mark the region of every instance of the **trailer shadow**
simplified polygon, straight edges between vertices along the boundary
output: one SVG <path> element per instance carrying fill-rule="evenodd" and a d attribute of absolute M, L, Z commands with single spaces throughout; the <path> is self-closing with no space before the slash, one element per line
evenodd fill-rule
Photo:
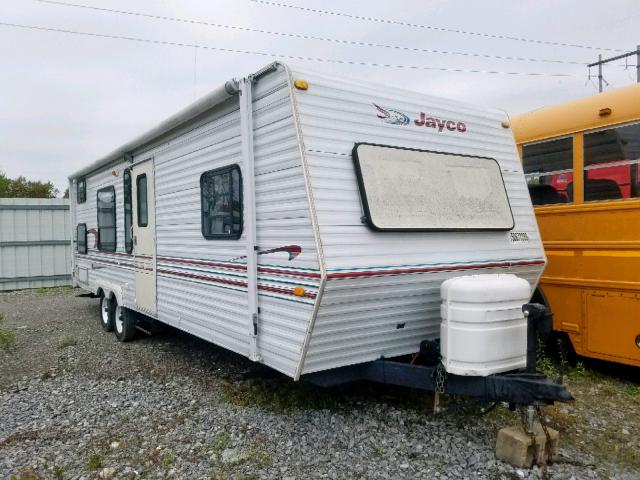
<path fill-rule="evenodd" d="M 433 395 L 410 389 L 364 382 L 357 382 L 329 388 L 320 387 L 304 381 L 295 382 L 289 377 L 262 364 L 252 362 L 247 358 L 180 330 L 167 326 L 150 336 L 142 335 L 137 341 L 148 345 L 154 349 L 170 353 L 172 358 L 170 365 L 163 362 L 156 363 L 154 370 L 167 374 L 179 368 L 184 376 L 185 372 L 196 381 L 204 380 L 212 388 L 216 388 L 224 401 L 243 407 L 259 407 L 279 412 L 298 409 L 309 410 L 341 410 L 381 403 L 403 409 L 407 408 L 424 414 L 432 412 Z M 471 401 L 472 408 L 479 410 L 481 403 Z"/>

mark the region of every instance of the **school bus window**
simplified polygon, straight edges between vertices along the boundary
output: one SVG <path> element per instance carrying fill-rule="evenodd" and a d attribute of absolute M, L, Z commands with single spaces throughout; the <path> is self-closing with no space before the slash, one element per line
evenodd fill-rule
<path fill-rule="evenodd" d="M 573 202 L 573 138 L 563 138 L 534 144 L 524 145 L 522 151 L 524 172 L 533 204 L 540 205 Z"/>
<path fill-rule="evenodd" d="M 640 124 L 634 124 L 584 134 L 584 201 L 607 200 L 640 197 L 639 174 L 640 152 Z"/>

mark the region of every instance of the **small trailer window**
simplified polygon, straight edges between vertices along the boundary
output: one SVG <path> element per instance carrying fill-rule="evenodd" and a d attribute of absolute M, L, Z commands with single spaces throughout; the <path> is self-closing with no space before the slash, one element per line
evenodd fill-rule
<path fill-rule="evenodd" d="M 148 215 L 147 192 L 147 174 L 141 174 L 136 177 L 137 203 L 137 223 L 139 227 L 146 227 L 148 224 Z"/>
<path fill-rule="evenodd" d="M 97 212 L 98 234 L 98 249 L 102 251 L 110 251 L 112 252 L 116 250 L 116 225 L 115 188 L 112 186 L 98 190 L 97 195 Z"/>
<path fill-rule="evenodd" d="M 125 248 L 127 253 L 131 253 L 133 249 L 132 234 L 132 193 L 131 170 L 125 169 L 123 176 L 124 209 Z"/>
<path fill-rule="evenodd" d="M 78 180 L 77 181 L 77 189 L 76 193 L 77 201 L 78 204 L 85 203 L 86 201 L 86 179 L 80 179 Z"/>
<path fill-rule="evenodd" d="M 203 173 L 200 180 L 201 190 L 201 207 L 202 235 L 207 239 L 236 239 L 240 238 L 243 226 L 242 219 L 242 182 L 240 168 L 236 165 L 208 171 Z"/>
<path fill-rule="evenodd" d="M 367 223 L 375 230 L 400 231 L 423 231 L 510 230 L 515 226 L 499 164 L 493 159 L 369 144 L 356 144 L 352 152 Z"/>
<path fill-rule="evenodd" d="M 77 252 L 81 254 L 87 254 L 87 229 L 85 223 L 81 223 L 77 225 L 77 233 L 76 231 L 77 239 Z"/>

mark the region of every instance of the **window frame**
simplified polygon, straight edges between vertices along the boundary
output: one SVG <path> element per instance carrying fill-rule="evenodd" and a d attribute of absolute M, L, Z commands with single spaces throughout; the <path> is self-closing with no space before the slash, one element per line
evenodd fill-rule
<path fill-rule="evenodd" d="M 123 173 L 123 206 L 124 222 L 125 244 L 125 249 L 126 253 L 131 254 L 133 250 L 133 237 L 132 233 L 133 221 L 132 213 L 133 215 L 132 201 L 133 197 L 132 192 L 132 181 L 131 168 L 126 168 Z"/>
<path fill-rule="evenodd" d="M 86 255 L 88 252 L 88 240 L 87 227 L 86 223 L 78 223 L 76 227 L 76 253 Z M 84 247 L 82 252 L 80 249 L 80 238 L 81 238 L 79 230 L 82 227 L 84 230 Z"/>
<path fill-rule="evenodd" d="M 529 191 L 529 176 L 539 174 L 539 177 L 550 176 L 570 173 L 572 177 L 571 183 L 575 191 L 575 186 L 577 174 L 576 163 L 576 141 L 575 134 L 565 134 L 562 135 L 519 144 L 519 154 L 527 188 Z M 525 148 L 528 147 L 562 140 L 570 140 L 571 146 L 571 152 L 570 169 L 550 170 L 546 172 L 531 172 L 527 173 L 525 167 Z M 566 188 L 567 202 L 562 202 L 534 204 L 534 208 L 564 206 L 574 205 L 580 203 L 576 201 L 576 192 L 572 191 L 570 199 Z M 554 185 L 541 183 L 531 184 L 534 185 Z"/>
<path fill-rule="evenodd" d="M 610 130 L 637 125 L 640 125 L 640 120 L 633 120 L 620 123 L 615 123 L 584 130 L 580 132 L 582 135 L 582 163 L 581 167 L 583 180 L 582 183 L 582 191 L 583 199 L 582 203 L 591 204 L 601 202 L 619 202 L 640 200 L 640 195 L 636 196 L 631 196 L 627 198 L 608 198 L 602 199 L 586 200 L 586 192 L 587 172 L 594 170 L 596 171 L 602 168 L 607 168 L 612 166 L 610 165 L 605 165 L 612 162 L 603 162 L 601 167 L 593 167 L 593 165 L 586 165 L 586 146 L 585 137 L 588 135 Z M 638 178 L 638 182 L 640 185 L 640 178 Z M 638 164 L 640 169 L 640 164 Z"/>
<path fill-rule="evenodd" d="M 148 213 L 149 215 L 148 206 L 148 178 L 146 173 L 143 173 L 136 176 L 136 209 L 137 217 L 136 222 L 138 227 L 148 227 Z M 140 182 L 143 178 L 145 182 L 145 193 L 144 200 L 146 212 L 145 217 L 146 220 L 143 224 L 141 221 L 141 213 L 140 190 Z"/>
<path fill-rule="evenodd" d="M 201 214 L 201 235 L 207 240 L 237 240 L 241 238 L 243 232 L 244 226 L 243 182 L 242 173 L 239 164 L 233 164 L 206 171 L 201 174 L 200 179 Z M 220 175 L 233 172 L 235 169 L 238 174 L 239 202 L 240 219 L 239 219 L 240 227 L 238 233 L 224 234 L 205 234 L 205 220 L 204 205 L 203 184 L 206 175 Z M 233 203 L 233 190 L 231 188 L 230 195 Z M 230 175 L 232 185 L 232 174 L 231 177 Z"/>
<path fill-rule="evenodd" d="M 117 221 L 116 204 L 117 206 L 115 186 L 111 185 L 100 189 L 96 193 L 97 223 L 98 241 L 98 250 L 106 252 L 113 252 L 117 251 Z M 105 192 L 110 190 L 113 194 L 113 206 L 111 209 L 113 215 L 114 223 L 113 227 L 101 227 L 104 228 L 114 228 L 114 234 L 113 249 L 109 249 L 103 248 L 102 243 L 102 239 L 100 223 L 99 221 L 100 217 L 100 209 L 98 201 L 99 196 L 101 192 Z"/>
<path fill-rule="evenodd" d="M 521 144 L 521 163 L 525 177 L 538 173 L 542 176 L 553 174 L 567 173 L 571 173 L 575 175 L 575 154 L 576 150 L 575 145 L 575 139 L 573 134 L 569 135 L 565 135 Z M 547 172 L 526 172 L 524 162 L 524 149 L 527 147 L 549 143 L 563 140 L 571 140 L 571 156 L 570 169 L 551 170 Z"/>
<path fill-rule="evenodd" d="M 360 197 L 364 211 L 364 215 L 363 219 L 371 230 L 378 232 L 476 232 L 499 231 L 512 231 L 515 227 L 515 221 L 509 195 L 499 162 L 495 158 L 462 154 L 450 152 L 402 147 L 392 145 L 371 143 L 367 142 L 356 142 L 352 150 L 352 158 L 356 175 Z M 449 228 L 443 227 L 423 227 L 419 228 L 409 227 L 381 227 L 377 226 L 372 218 L 366 188 L 358 155 L 358 147 L 362 145 L 389 148 L 393 149 L 437 154 L 458 157 L 487 160 L 493 161 L 497 166 L 502 185 L 504 189 L 511 219 L 511 227 L 503 227 L 461 228 L 453 227 Z"/>
<path fill-rule="evenodd" d="M 86 182 L 86 178 L 84 178 L 76 180 L 76 200 L 78 204 L 82 204 L 86 202 L 87 197 Z M 83 187 L 82 191 L 82 195 L 80 195 L 80 185 L 84 186 Z"/>

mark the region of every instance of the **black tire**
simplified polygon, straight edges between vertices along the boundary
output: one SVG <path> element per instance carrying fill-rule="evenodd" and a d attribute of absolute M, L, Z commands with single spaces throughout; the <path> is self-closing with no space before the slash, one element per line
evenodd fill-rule
<path fill-rule="evenodd" d="M 112 299 L 107 298 L 103 292 L 100 296 L 99 313 L 99 318 L 100 324 L 103 330 L 107 332 L 111 332 L 114 328 L 114 308 Z"/>
<path fill-rule="evenodd" d="M 121 342 L 127 342 L 132 340 L 137 333 L 135 313 L 132 310 L 119 306 L 115 301 L 116 305 L 113 310 L 114 312 L 114 333 L 117 339 Z"/>

